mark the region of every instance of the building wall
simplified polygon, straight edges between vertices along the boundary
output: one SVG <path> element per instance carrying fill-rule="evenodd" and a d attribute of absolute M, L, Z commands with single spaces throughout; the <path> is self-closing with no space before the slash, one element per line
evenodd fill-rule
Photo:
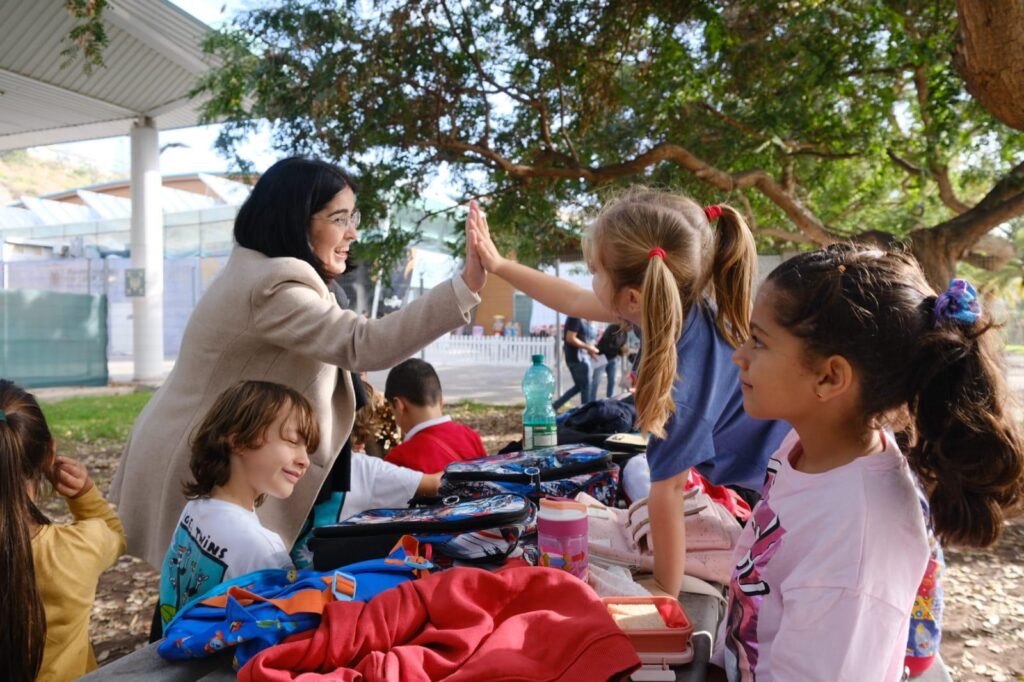
<path fill-rule="evenodd" d="M 501 315 L 507 323 L 512 321 L 514 311 L 513 300 L 516 289 L 504 280 L 492 275 L 488 277 L 486 285 L 480 293 L 482 303 L 477 307 L 474 318 L 474 324 L 483 326 L 487 335 L 492 333 L 495 316 Z"/>

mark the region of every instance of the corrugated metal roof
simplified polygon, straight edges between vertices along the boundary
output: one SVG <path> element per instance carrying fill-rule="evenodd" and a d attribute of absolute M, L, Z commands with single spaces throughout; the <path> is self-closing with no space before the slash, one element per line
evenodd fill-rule
<path fill-rule="evenodd" d="M 84 190 L 78 190 L 75 194 L 102 219 L 112 219 L 131 218 L 131 201 L 123 197 Z"/>
<path fill-rule="evenodd" d="M 33 213 L 29 210 L 21 208 L 11 207 L 0 207 L 0 229 L 7 228 L 12 228 L 29 227 L 42 224 L 42 221 Z"/>
<path fill-rule="evenodd" d="M 205 173 L 198 173 L 199 179 L 227 204 L 234 205 L 239 205 L 243 203 L 251 191 L 251 186 L 225 178 Z"/>
<path fill-rule="evenodd" d="M 24 205 L 41 220 L 42 224 L 49 225 L 61 224 L 96 220 L 100 217 L 93 209 L 87 206 L 65 202 L 60 202 L 26 196 L 22 196 L 21 200 Z"/>
<path fill-rule="evenodd" d="M 198 76 L 208 68 L 200 44 L 209 27 L 164 0 L 118 0 L 108 6 L 103 16 L 110 43 L 102 55 L 106 66 L 85 74 L 81 53 L 64 69 L 66 37 L 76 23 L 59 1 L 0 0 L 0 15 L 3 27 L 0 36 L 0 149 L 4 149 L 127 134 L 132 122 L 140 116 L 151 116 L 161 130 L 197 124 L 196 103 L 186 99 Z"/>
<path fill-rule="evenodd" d="M 220 204 L 215 198 L 192 192 L 162 186 L 161 205 L 164 213 L 172 213 L 184 211 L 197 210 L 215 206 Z"/>
<path fill-rule="evenodd" d="M 10 206 L 0 208 L 0 230 L 25 227 L 59 225 L 84 222 L 131 219 L 131 202 L 128 198 L 78 189 L 76 193 L 85 205 L 68 202 L 25 196 L 20 199 L 25 208 Z M 223 204 L 213 197 L 162 186 L 161 204 L 164 215 L 212 208 Z"/>

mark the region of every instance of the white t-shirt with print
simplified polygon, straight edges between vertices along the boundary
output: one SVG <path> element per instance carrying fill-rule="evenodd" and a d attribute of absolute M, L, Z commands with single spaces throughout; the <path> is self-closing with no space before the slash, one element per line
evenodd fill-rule
<path fill-rule="evenodd" d="M 209 498 L 201 498 L 188 501 L 181 514 L 161 570 L 160 607 L 162 620 L 165 625 L 181 606 L 199 597 L 217 585 L 250 572 L 272 568 L 288 568 L 292 566 L 286 547 L 278 534 L 262 526 L 255 512 L 230 502 Z"/>

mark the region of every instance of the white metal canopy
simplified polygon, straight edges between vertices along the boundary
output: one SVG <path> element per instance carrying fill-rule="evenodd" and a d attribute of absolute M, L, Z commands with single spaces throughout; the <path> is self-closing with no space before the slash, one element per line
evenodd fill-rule
<path fill-rule="evenodd" d="M 200 75 L 207 70 L 200 44 L 209 27 L 164 0 L 118 0 L 109 4 L 102 17 L 111 43 L 103 52 L 104 66 L 85 74 L 81 53 L 64 69 L 65 58 L 61 53 L 68 45 L 67 36 L 76 23 L 59 0 L 0 0 L 0 150 L 124 135 L 140 117 L 150 118 L 160 130 L 198 124 L 197 104 L 186 97 Z"/>
<path fill-rule="evenodd" d="M 0 150 L 124 135 L 131 136 L 131 247 L 133 267 L 142 271 L 144 286 L 133 302 L 134 378 L 140 381 L 159 380 L 163 373 L 163 235 L 158 130 L 198 124 L 197 103 L 187 96 L 207 67 L 200 45 L 209 27 L 165 0 L 117 0 L 107 6 L 102 17 L 110 42 L 103 52 L 104 65 L 86 73 L 81 53 L 65 66 L 68 35 L 76 24 L 60 0 L 0 0 Z"/>

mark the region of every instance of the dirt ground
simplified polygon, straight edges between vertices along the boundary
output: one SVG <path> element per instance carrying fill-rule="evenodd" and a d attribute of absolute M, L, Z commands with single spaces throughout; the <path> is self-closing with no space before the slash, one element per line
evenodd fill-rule
<path fill-rule="evenodd" d="M 945 577 L 945 618 L 942 654 L 955 680 L 1024 681 L 1024 518 L 1009 523 L 998 546 L 986 551 L 946 550 L 947 570 Z M 145 645 L 157 596 L 158 574 L 140 560 L 123 556 L 120 561 L 102 577 L 93 612 L 91 636 L 101 665 L 127 654 Z M 490 453 L 519 437 L 519 414 L 516 408 L 501 407 L 487 408 L 476 407 L 471 410 L 457 408 L 452 417 L 476 428 L 484 437 L 484 443 Z M 120 444 L 82 447 L 77 454 L 87 465 L 102 490 L 106 491 L 120 455 Z M 65 504 L 60 499 L 50 499 L 46 511 L 56 520 L 68 520 Z"/>

